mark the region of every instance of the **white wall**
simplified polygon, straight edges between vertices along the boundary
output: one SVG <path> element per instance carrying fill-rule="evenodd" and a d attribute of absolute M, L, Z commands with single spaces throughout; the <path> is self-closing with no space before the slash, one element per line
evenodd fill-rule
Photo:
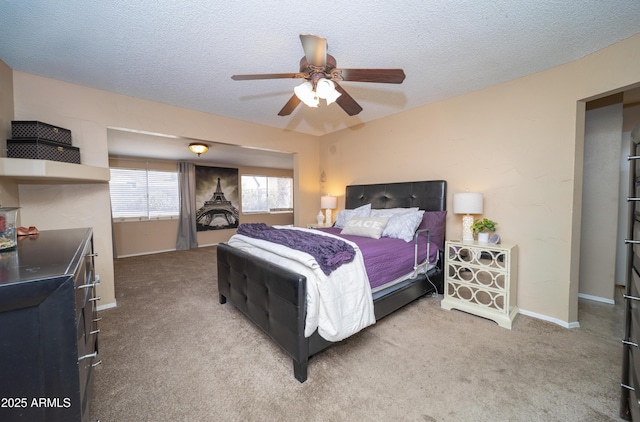
<path fill-rule="evenodd" d="M 630 154 L 631 136 L 631 132 L 623 132 L 622 135 L 619 179 L 619 197 L 617 239 L 615 265 L 615 275 L 614 280 L 616 285 L 626 286 L 626 272 L 627 246 L 623 241 L 627 238 L 629 205 L 626 199 L 629 195 L 630 162 L 627 158 Z"/>
<path fill-rule="evenodd" d="M 584 297 L 614 304 L 615 268 L 616 252 L 618 245 L 618 220 L 620 200 L 619 194 L 623 115 L 623 107 L 622 102 L 600 107 L 586 111 L 584 150 L 581 237 L 579 293 Z"/>

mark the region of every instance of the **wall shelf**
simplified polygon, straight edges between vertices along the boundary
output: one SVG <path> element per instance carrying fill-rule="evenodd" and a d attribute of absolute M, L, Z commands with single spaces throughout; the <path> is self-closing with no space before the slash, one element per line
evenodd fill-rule
<path fill-rule="evenodd" d="M 13 158 L 0 157 L 0 177 L 6 177 L 14 179 L 19 182 L 26 183 L 99 183 L 108 182 L 110 178 L 110 172 L 108 167 L 100 167 L 46 160 Z"/>

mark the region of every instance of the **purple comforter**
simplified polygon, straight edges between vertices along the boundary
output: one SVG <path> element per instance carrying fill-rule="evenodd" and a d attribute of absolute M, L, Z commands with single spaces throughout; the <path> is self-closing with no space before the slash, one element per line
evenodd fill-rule
<path fill-rule="evenodd" d="M 238 226 L 238 234 L 275 243 L 308 253 L 315 258 L 325 275 L 329 275 L 343 264 L 353 261 L 355 255 L 355 251 L 353 247 L 344 241 L 330 237 L 298 230 L 273 228 L 263 223 L 245 223 Z"/>
<path fill-rule="evenodd" d="M 404 240 L 384 237 L 377 239 L 351 235 L 340 235 L 341 229 L 332 227 L 319 230 L 339 236 L 357 244 L 362 253 L 369 281 L 372 289 L 378 287 L 407 275 L 414 269 L 414 242 L 405 242 Z M 423 262 L 426 258 L 426 242 L 424 237 L 420 237 L 418 252 L 418 263 Z M 438 247 L 435 243 L 430 244 L 430 262 L 435 263 L 437 259 Z"/>

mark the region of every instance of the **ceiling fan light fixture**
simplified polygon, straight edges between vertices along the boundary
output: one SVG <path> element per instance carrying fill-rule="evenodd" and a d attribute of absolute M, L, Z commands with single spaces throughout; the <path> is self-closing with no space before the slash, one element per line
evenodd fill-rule
<path fill-rule="evenodd" d="M 207 151 L 208 151 L 209 147 L 207 144 L 201 143 L 195 142 L 197 143 L 193 143 L 189 144 L 189 150 L 199 156 Z"/>
<path fill-rule="evenodd" d="M 299 72 L 289 73 L 279 73 L 232 75 L 232 80 L 283 79 L 298 78 L 306 80 L 299 86 L 294 88 L 294 93 L 278 113 L 279 116 L 289 116 L 301 102 L 310 107 L 318 107 L 320 98 L 326 99 L 327 105 L 335 102 L 350 116 L 354 116 L 360 113 L 363 109 L 356 101 L 341 85 L 337 85 L 332 81 L 345 81 L 402 84 L 406 76 L 402 69 L 379 69 L 375 68 L 355 69 L 342 69 L 337 67 L 336 59 L 327 52 L 327 42 L 326 38 L 311 34 L 300 34 L 300 39 L 305 54 L 299 62 Z"/>
<path fill-rule="evenodd" d="M 295 95 L 306 105 L 310 107 L 318 107 L 319 100 L 316 94 L 313 90 L 313 86 L 311 82 L 305 81 L 300 85 L 295 87 L 294 90 Z"/>
<path fill-rule="evenodd" d="M 318 80 L 316 87 L 316 92 L 318 97 L 326 100 L 327 105 L 331 104 L 336 101 L 341 94 L 335 88 L 334 82 L 325 78 L 322 78 Z"/>

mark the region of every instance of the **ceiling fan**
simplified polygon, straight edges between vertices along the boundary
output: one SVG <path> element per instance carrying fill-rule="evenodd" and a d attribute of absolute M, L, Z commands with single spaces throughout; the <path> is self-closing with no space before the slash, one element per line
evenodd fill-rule
<path fill-rule="evenodd" d="M 294 94 L 277 115 L 288 116 L 302 102 L 311 107 L 317 107 L 319 98 L 323 98 L 329 104 L 335 101 L 345 112 L 351 116 L 356 115 L 362 111 L 362 107 L 340 86 L 338 82 L 346 81 L 401 84 L 405 78 L 403 69 L 338 69 L 335 58 L 327 53 L 327 42 L 325 38 L 309 34 L 301 34 L 300 37 L 305 56 L 300 60 L 300 71 L 296 73 L 255 74 L 233 75 L 232 80 L 278 79 L 283 78 L 305 79 L 304 83 L 294 88 Z"/>

